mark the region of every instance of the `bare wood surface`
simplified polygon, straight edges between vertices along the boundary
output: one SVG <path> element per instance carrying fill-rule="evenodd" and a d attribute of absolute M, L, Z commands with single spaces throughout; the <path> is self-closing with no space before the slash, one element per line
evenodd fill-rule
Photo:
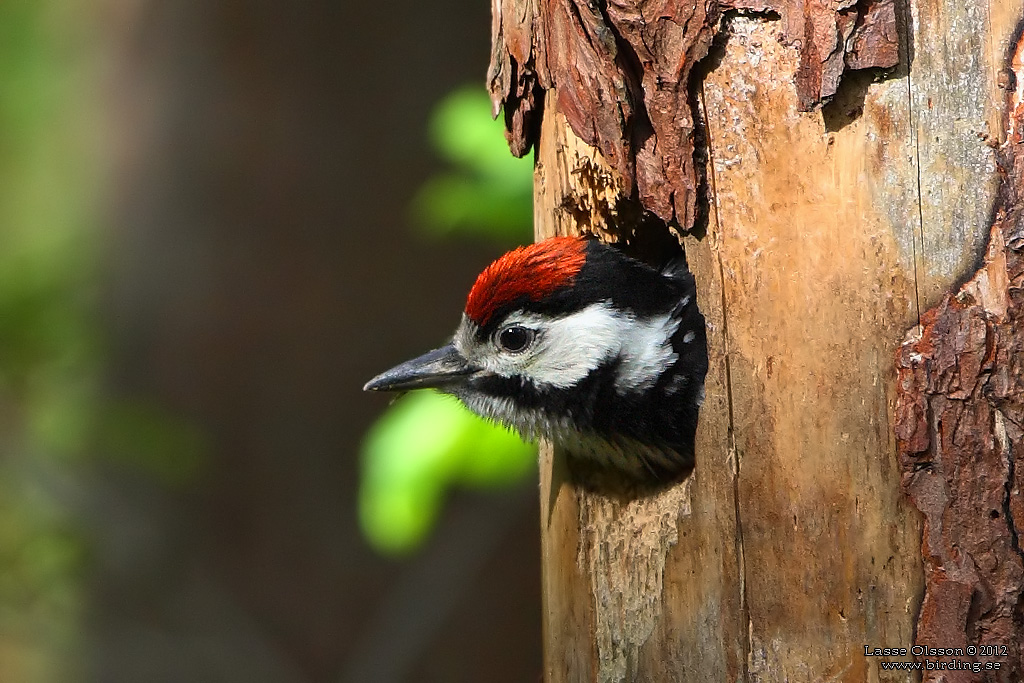
<path fill-rule="evenodd" d="M 739 470 L 737 508 L 741 525 L 749 631 L 748 680 L 863 681 L 880 675 L 877 662 L 864 656 L 863 646 L 878 643 L 911 645 L 921 586 L 917 517 L 901 497 L 888 409 L 894 377 L 892 355 L 916 316 L 912 251 L 902 253 L 900 243 L 911 244 L 914 223 L 892 224 L 877 207 L 876 193 L 888 192 L 884 173 L 878 174 L 880 153 L 904 169 L 882 168 L 914 179 L 907 141 L 889 121 L 906 115 L 906 98 L 892 82 L 871 91 L 862 116 L 836 133 L 825 132 L 820 115 L 800 114 L 797 93 L 790 85 L 799 66 L 795 54 L 772 39 L 771 26 L 754 18 L 734 18 L 723 60 L 704 85 L 715 193 L 711 238 L 694 253 L 698 282 L 716 282 L 722 287 L 731 383 L 732 425 Z M 702 412 L 702 421 L 725 420 L 726 416 Z M 878 133 L 882 117 L 890 128 L 884 139 Z"/>
<path fill-rule="evenodd" d="M 1005 91 L 998 86 L 1016 25 L 1024 16 L 1024 5 L 1018 0 L 988 0 L 984 2 L 961 2 L 957 0 L 935 0 L 910 4 L 912 68 L 907 79 L 912 150 L 918 165 L 918 182 L 898 182 L 905 189 L 891 200 L 920 210 L 919 262 L 917 271 L 922 311 L 938 303 L 954 284 L 966 280 L 979 265 L 985 250 L 999 179 L 995 147 L 1002 138 L 1005 118 Z M 894 222 L 907 220 L 892 216 Z"/>

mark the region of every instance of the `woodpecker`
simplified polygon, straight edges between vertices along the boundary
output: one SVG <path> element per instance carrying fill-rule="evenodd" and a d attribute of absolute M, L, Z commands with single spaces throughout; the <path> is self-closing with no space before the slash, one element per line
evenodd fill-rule
<path fill-rule="evenodd" d="M 693 442 L 708 364 L 704 319 L 697 306 L 694 280 L 681 256 L 659 270 L 593 238 L 557 237 L 508 252 L 484 269 L 471 289 L 459 326 L 449 344 L 381 373 L 363 387 L 369 391 L 400 391 L 430 387 L 458 398 L 474 413 L 515 430 L 526 440 L 547 437 L 564 448 L 572 460 L 629 474 L 635 479 L 667 480 L 689 472 L 694 466 Z"/>

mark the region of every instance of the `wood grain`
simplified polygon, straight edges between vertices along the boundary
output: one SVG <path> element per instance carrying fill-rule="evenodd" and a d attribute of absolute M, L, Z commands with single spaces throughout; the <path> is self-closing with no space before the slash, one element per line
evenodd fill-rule
<path fill-rule="evenodd" d="M 860 681 L 878 677 L 877 663 L 863 656 L 864 644 L 911 643 L 921 587 L 917 515 L 901 497 L 889 413 L 893 379 L 892 355 L 916 316 L 912 253 L 904 253 L 894 231 L 904 231 L 902 242 L 911 243 L 914 224 L 892 224 L 878 208 L 874 194 L 886 191 L 883 154 L 906 164 L 911 155 L 896 123 L 907 101 L 892 83 L 873 90 L 860 118 L 835 133 L 825 132 L 820 115 L 802 114 L 791 80 L 798 66 L 795 55 L 772 40 L 770 24 L 740 16 L 731 22 L 725 57 L 704 83 L 716 208 L 697 281 L 718 282 L 723 292 L 733 429 L 738 467 L 738 518 L 741 525 L 749 632 L 749 680 Z M 890 132 L 883 140 L 876 132 L 883 115 Z M 714 422 L 726 417 L 708 412 L 701 419 Z"/>

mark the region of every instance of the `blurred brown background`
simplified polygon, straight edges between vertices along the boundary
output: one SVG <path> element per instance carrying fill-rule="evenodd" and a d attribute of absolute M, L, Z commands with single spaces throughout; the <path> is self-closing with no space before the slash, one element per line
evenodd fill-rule
<path fill-rule="evenodd" d="M 67 46 L 67 60 L 92 60 L 98 67 L 103 168 L 101 325 L 108 348 L 104 384 L 115 399 L 156 405 L 195 427 L 207 446 L 197 474 L 175 485 L 102 458 L 70 497 L 88 549 L 74 678 L 107 682 L 538 681 L 540 674 L 538 530 L 532 481 L 514 492 L 454 495 L 429 546 L 405 559 L 385 559 L 369 549 L 356 524 L 357 443 L 389 398 L 361 393 L 362 382 L 391 364 L 432 347 L 452 331 L 474 275 L 501 249 L 484 243 L 424 241 L 410 236 L 407 207 L 414 191 L 439 164 L 427 143 L 426 122 L 431 106 L 458 85 L 483 82 L 489 49 L 490 7 L 484 0 L 286 3 L 255 0 L 107 0 L 93 6 L 77 3 L 96 40 Z"/>

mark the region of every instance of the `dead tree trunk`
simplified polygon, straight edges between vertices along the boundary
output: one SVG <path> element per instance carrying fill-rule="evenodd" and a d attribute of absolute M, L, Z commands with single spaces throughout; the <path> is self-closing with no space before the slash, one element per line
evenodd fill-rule
<path fill-rule="evenodd" d="M 541 469 L 545 668 L 547 681 L 847 681 L 908 680 L 881 667 L 890 660 L 955 665 L 923 671 L 926 681 L 1015 681 L 1024 678 L 1024 555 L 1017 535 L 1024 519 L 1020 457 L 1024 450 L 1024 74 L 1021 50 L 1022 0 L 807 2 L 792 0 L 598 0 L 495 0 L 494 47 L 489 78 L 495 103 L 503 105 L 511 148 L 520 155 L 536 147 L 536 235 L 592 233 L 617 243 L 668 230 L 682 238 L 708 324 L 711 367 L 698 437 L 696 470 L 688 480 L 659 494 L 627 499 L 573 487 L 559 453 L 542 447 Z M 914 647 L 962 648 L 949 658 L 911 652 Z M 870 655 L 873 648 L 908 648 L 907 656 Z"/>

